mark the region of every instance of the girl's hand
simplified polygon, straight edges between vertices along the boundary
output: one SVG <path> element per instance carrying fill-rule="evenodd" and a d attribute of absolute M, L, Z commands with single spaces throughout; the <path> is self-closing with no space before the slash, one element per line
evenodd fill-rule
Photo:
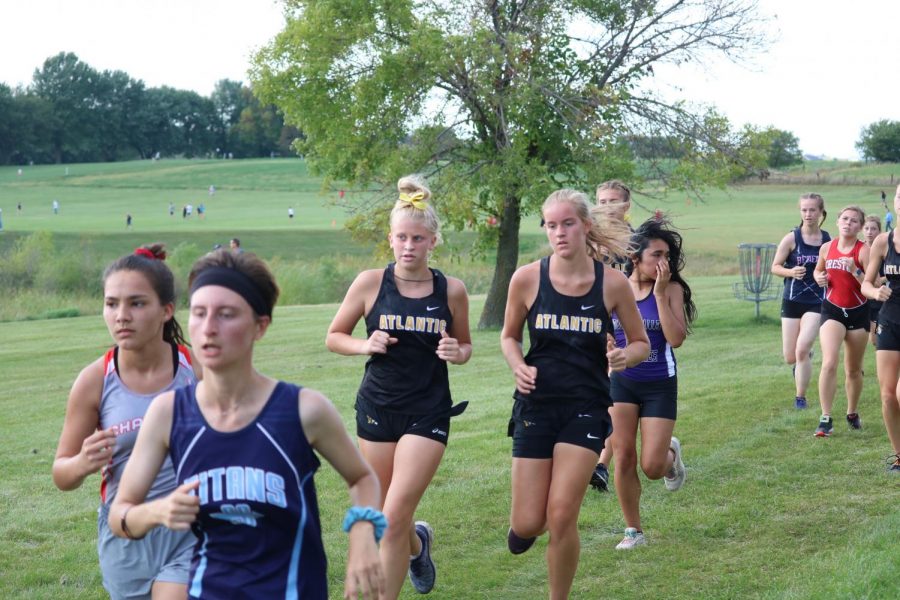
<path fill-rule="evenodd" d="M 363 353 L 368 355 L 379 354 L 386 354 L 389 346 L 397 343 L 398 339 L 390 336 L 386 331 L 378 330 L 373 332 L 366 342 L 363 349 Z"/>
<path fill-rule="evenodd" d="M 196 519 L 199 512 L 200 501 L 199 496 L 190 493 L 199 488 L 199 480 L 189 483 L 183 484 L 166 497 L 161 500 L 158 509 L 158 516 L 161 524 L 174 531 L 187 531 Z"/>
<path fill-rule="evenodd" d="M 796 266 L 791 269 L 791 277 L 797 280 L 802 280 L 806 272 L 806 268 L 802 266 Z"/>
<path fill-rule="evenodd" d="M 441 333 L 442 337 L 438 344 L 436 353 L 439 358 L 448 362 L 453 362 L 459 359 L 460 355 L 460 350 L 458 341 L 456 338 L 450 337 L 445 328 Z"/>
<path fill-rule="evenodd" d="M 886 302 L 890 298 L 891 294 L 891 290 L 887 285 L 883 285 L 877 289 L 877 300 L 882 302 Z"/>
<path fill-rule="evenodd" d="M 82 446 L 78 456 L 80 460 L 86 467 L 86 474 L 91 474 L 96 472 L 109 463 L 113 453 L 116 441 L 116 435 L 111 428 L 106 430 L 96 431 L 89 436 L 82 442 Z"/>
<path fill-rule="evenodd" d="M 814 271 L 814 278 L 817 284 L 821 287 L 826 287 L 828 283 L 828 277 L 827 272 L 823 271 L 818 271 Z"/>
<path fill-rule="evenodd" d="M 527 365 L 526 363 L 521 363 L 514 371 L 517 390 L 521 393 L 527 395 L 536 388 L 537 367 Z"/>
<path fill-rule="evenodd" d="M 627 357 L 624 349 L 616 346 L 614 340 L 610 337 L 608 337 L 607 342 L 607 354 L 606 354 L 610 371 L 617 372 L 624 370 L 627 365 Z"/>
<path fill-rule="evenodd" d="M 657 263 L 656 272 L 656 282 L 654 288 L 654 295 L 659 298 L 665 298 L 667 288 L 671 278 L 671 273 L 668 261 L 664 260 Z"/>
<path fill-rule="evenodd" d="M 371 523 L 361 521 L 354 524 L 349 533 L 349 545 L 344 594 L 345 600 L 355 600 L 360 597 L 367 599 L 376 600 L 385 590 L 385 580 L 378 548 L 374 538 L 374 533 Z"/>

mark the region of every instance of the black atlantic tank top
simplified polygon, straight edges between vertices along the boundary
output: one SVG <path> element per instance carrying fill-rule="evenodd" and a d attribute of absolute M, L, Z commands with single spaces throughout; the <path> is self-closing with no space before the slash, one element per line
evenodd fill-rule
<path fill-rule="evenodd" d="M 895 248 L 894 236 L 896 229 L 888 233 L 887 250 L 882 266 L 887 283 L 891 290 L 891 295 L 883 304 L 879 313 L 879 321 L 884 320 L 896 324 L 900 324 L 900 256 Z"/>
<path fill-rule="evenodd" d="M 612 332 L 612 324 L 603 299 L 603 264 L 594 260 L 595 281 L 587 294 L 577 297 L 563 295 L 553 288 L 549 274 L 550 256 L 540 261 L 540 280 L 538 294 L 528 313 L 528 324 L 530 347 L 524 361 L 529 365 L 537 367 L 536 388 L 529 394 L 520 394 L 517 389 L 513 396 L 518 400 L 533 402 L 560 402 L 596 400 L 607 406 L 611 405 L 609 390 L 608 363 L 606 358 L 607 334 Z"/>
<path fill-rule="evenodd" d="M 368 359 L 357 397 L 390 411 L 413 415 L 425 415 L 449 411 L 451 403 L 447 366 L 436 354 L 442 331 L 451 327 L 452 317 L 448 302 L 447 279 L 441 272 L 431 268 L 433 276 L 433 292 L 424 298 L 407 298 L 399 293 L 394 276 L 394 262 L 385 269 L 375 304 L 365 319 L 368 337 L 376 330 L 383 330 L 399 341 L 388 347 L 387 354 L 374 354 Z"/>

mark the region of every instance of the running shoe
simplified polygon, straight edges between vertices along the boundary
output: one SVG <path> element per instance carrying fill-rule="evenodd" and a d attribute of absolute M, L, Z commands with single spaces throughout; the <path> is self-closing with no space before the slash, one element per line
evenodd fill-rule
<path fill-rule="evenodd" d="M 434 532 L 432 527 L 426 521 L 416 521 L 415 526 L 416 532 L 420 539 L 422 546 L 419 556 L 410 559 L 409 574 L 409 578 L 416 591 L 421 594 L 427 594 L 433 589 L 436 577 L 436 571 L 434 563 L 431 557 L 431 547 L 433 543 Z"/>
<path fill-rule="evenodd" d="M 508 529 L 508 547 L 510 552 L 515 555 L 519 555 L 529 550 L 536 540 L 536 536 L 525 538 L 520 537 L 515 533 L 511 527 Z"/>
<path fill-rule="evenodd" d="M 833 430 L 833 421 L 831 417 L 823 415 L 820 419 L 819 424 L 814 434 L 817 437 L 829 437 Z"/>
<path fill-rule="evenodd" d="M 895 454 L 887 457 L 887 461 L 888 465 L 887 469 L 889 473 L 893 473 L 900 474 L 900 454 Z"/>
<path fill-rule="evenodd" d="M 639 531 L 635 528 L 629 527 L 625 529 L 623 540 L 614 548 L 617 550 L 629 550 L 641 545 L 646 545 L 646 540 L 642 531 Z"/>
<path fill-rule="evenodd" d="M 858 413 L 851 413 L 846 415 L 846 419 L 851 430 L 861 430 L 861 422 Z"/>
<path fill-rule="evenodd" d="M 799 410 L 806 409 L 807 407 L 807 401 L 805 397 L 801 396 L 795 396 L 795 408 Z"/>
<path fill-rule="evenodd" d="M 676 491 L 682 487 L 686 477 L 685 467 L 682 458 L 682 454 L 680 442 L 674 435 L 671 439 L 670 447 L 675 456 L 672 468 L 664 478 L 665 488 L 670 491 Z"/>
<path fill-rule="evenodd" d="M 598 463 L 595 468 L 591 476 L 590 485 L 599 492 L 607 492 L 608 488 L 609 472 L 607 466 L 601 463 Z"/>

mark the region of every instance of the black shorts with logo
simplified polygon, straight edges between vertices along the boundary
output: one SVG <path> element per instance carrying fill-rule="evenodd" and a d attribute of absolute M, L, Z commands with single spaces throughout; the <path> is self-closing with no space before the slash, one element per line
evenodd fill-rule
<path fill-rule="evenodd" d="M 883 318 L 879 320 L 876 329 L 876 350 L 896 351 L 900 351 L 900 324 Z"/>
<path fill-rule="evenodd" d="M 512 456 L 518 458 L 528 458 L 547 459 L 552 458 L 555 444 L 566 443 L 590 449 L 599 455 L 603 448 L 607 437 L 612 433 L 612 426 L 607 406 L 596 400 L 581 402 L 529 402 L 516 399 L 514 405 L 507 432 L 508 436 L 513 438 Z"/>
<path fill-rule="evenodd" d="M 373 442 L 398 442 L 403 435 L 416 435 L 437 441 L 447 446 L 450 427 L 451 412 L 447 411 L 436 415 L 411 415 L 389 411 L 382 407 L 377 406 L 358 397 L 356 404 L 356 414 L 357 436 L 362 439 Z"/>
<path fill-rule="evenodd" d="M 614 403 L 627 403 L 639 405 L 639 417 L 655 417 L 676 420 L 677 412 L 677 376 L 655 381 L 636 381 L 617 373 L 612 373 L 610 391 Z"/>
<path fill-rule="evenodd" d="M 848 331 L 852 330 L 861 329 L 868 331 L 870 326 L 870 317 L 869 308 L 867 304 L 862 305 L 854 308 L 843 308 L 835 305 L 830 302 L 826 301 L 822 303 L 822 324 L 829 320 L 834 320 L 844 325 Z"/>

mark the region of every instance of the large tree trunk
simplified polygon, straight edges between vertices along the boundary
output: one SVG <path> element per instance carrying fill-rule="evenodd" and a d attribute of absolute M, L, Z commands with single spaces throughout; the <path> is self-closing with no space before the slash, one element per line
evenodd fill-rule
<path fill-rule="evenodd" d="M 520 204 L 519 197 L 510 197 L 505 198 L 503 210 L 500 221 L 499 237 L 494 274 L 479 323 L 478 329 L 502 327 L 509 285 L 512 276 L 517 266 L 519 250 Z"/>

